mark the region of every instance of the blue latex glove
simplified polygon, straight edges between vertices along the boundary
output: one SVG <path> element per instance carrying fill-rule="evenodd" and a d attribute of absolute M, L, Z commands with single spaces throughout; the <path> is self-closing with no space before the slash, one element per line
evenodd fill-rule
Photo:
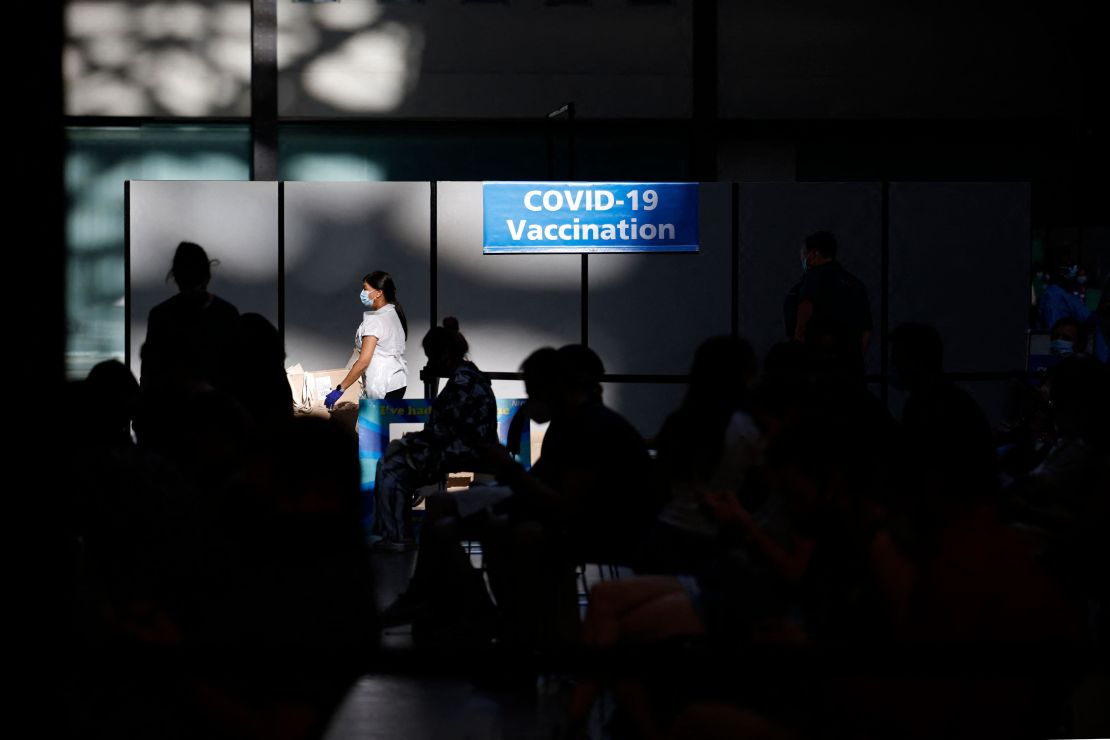
<path fill-rule="evenodd" d="M 324 405 L 328 410 L 332 410 L 339 399 L 343 395 L 343 390 L 337 387 L 337 388 L 331 391 L 325 398 Z"/>

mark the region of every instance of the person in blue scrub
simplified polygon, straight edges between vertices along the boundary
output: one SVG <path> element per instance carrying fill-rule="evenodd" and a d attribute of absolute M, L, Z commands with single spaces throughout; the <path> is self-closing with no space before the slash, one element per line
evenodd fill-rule
<path fill-rule="evenodd" d="M 1110 362 L 1110 348 L 1099 325 L 1098 315 L 1087 308 L 1085 304 L 1072 290 L 1078 274 L 1078 266 L 1072 262 L 1065 261 L 1057 266 L 1049 273 L 1047 286 L 1042 294 L 1038 305 L 1041 327 L 1050 331 L 1061 319 L 1069 318 L 1092 330 L 1094 337 L 1094 356 L 1103 364 Z"/>

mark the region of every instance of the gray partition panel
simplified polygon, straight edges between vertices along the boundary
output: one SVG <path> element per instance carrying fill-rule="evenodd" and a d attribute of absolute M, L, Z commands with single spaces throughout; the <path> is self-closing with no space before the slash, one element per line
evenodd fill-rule
<path fill-rule="evenodd" d="M 625 254 L 591 255 L 589 259 L 589 344 L 601 357 L 608 372 L 653 374 L 688 373 L 696 347 L 709 336 L 729 333 L 731 329 L 731 186 L 727 183 L 708 183 L 700 185 L 700 252 L 693 254 Z"/>
<path fill-rule="evenodd" d="M 740 231 L 739 292 L 739 325 L 741 335 L 752 342 L 761 360 L 772 345 L 787 338 L 783 312 L 784 299 L 789 289 L 801 279 L 800 251 L 808 234 L 821 230 L 833 232 L 838 242 L 839 258 L 847 270 L 862 280 L 868 292 L 875 332 L 867 360 L 867 372 L 878 372 L 880 363 L 879 339 L 881 284 L 881 186 L 876 183 L 746 183 L 740 185 L 739 206 Z"/>
<path fill-rule="evenodd" d="M 579 255 L 483 255 L 483 204 L 481 182 L 440 182 L 437 194 L 438 278 L 438 308 L 440 316 L 456 316 L 470 344 L 472 358 L 480 368 L 490 371 L 516 371 L 530 352 L 544 345 L 558 346 L 580 341 L 581 260 Z"/>
<path fill-rule="evenodd" d="M 603 399 L 606 405 L 615 410 L 623 416 L 647 439 L 655 438 L 667 416 L 680 405 L 688 387 L 684 384 L 610 383 L 603 383 Z"/>
<path fill-rule="evenodd" d="M 951 372 L 1020 370 L 1024 368 L 1029 301 L 1030 218 L 1029 213 L 1029 186 L 1025 183 L 891 183 L 890 188 L 890 329 L 910 320 L 934 325 L 945 339 L 945 369 Z"/>
<path fill-rule="evenodd" d="M 235 304 L 241 313 L 258 312 L 276 325 L 278 318 L 278 187 L 276 182 L 131 181 L 130 186 L 129 215 L 129 269 L 130 301 L 127 309 L 130 334 L 129 366 L 136 376 L 140 376 L 140 349 L 145 338 L 148 313 L 154 305 L 172 296 L 178 289 L 166 279 L 177 243 L 190 240 L 203 246 L 211 259 L 218 259 L 209 288 L 211 292 Z"/>
<path fill-rule="evenodd" d="M 409 365 L 409 397 L 423 397 L 423 385 L 418 375 L 425 362 L 420 341 L 430 326 L 429 309 L 430 273 L 430 182 L 333 183 L 315 182 L 288 182 L 284 184 L 286 335 L 287 365 L 299 363 L 308 371 L 344 367 L 353 353 L 355 333 L 365 311 L 359 299 L 363 275 L 382 269 L 393 275 L 409 326 L 406 357 Z"/>

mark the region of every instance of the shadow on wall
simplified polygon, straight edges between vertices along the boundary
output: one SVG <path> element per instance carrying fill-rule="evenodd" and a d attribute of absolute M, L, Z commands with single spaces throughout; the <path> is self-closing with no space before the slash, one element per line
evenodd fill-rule
<path fill-rule="evenodd" d="M 643 3 L 614 0 L 592 3 L 390 2 L 375 0 L 312 3 L 278 0 L 279 105 L 283 114 L 313 116 L 366 115 L 540 117 L 559 101 L 575 99 L 584 114 L 606 118 L 684 118 L 690 116 L 692 1 Z M 974 118 L 1023 116 L 1031 99 L 1045 115 L 1067 117 L 1085 91 L 1081 72 L 1099 59 L 1093 10 L 1081 12 L 1070 2 L 1030 11 L 999 13 L 988 3 L 879 4 L 858 0 L 837 4 L 836 13 L 817 0 L 805 0 L 784 14 L 772 3 L 721 3 L 721 80 L 721 115 L 773 119 L 905 117 L 934 118 L 939 111 Z M 72 115 L 246 116 L 250 109 L 250 0 L 70 0 L 66 4 L 65 52 L 66 112 Z"/>
<path fill-rule="evenodd" d="M 193 0 L 182 2 L 129 0 L 125 2 L 104 2 L 100 0 L 73 0 L 66 5 L 64 46 L 65 112 L 70 115 L 100 115 L 247 116 L 250 111 L 250 5 L 249 1 Z"/>
<path fill-rule="evenodd" d="M 251 108 L 251 5 L 249 0 L 71 0 L 66 7 L 64 52 L 65 110 L 68 115 L 159 116 L 248 116 Z M 298 106 L 305 95 L 312 99 L 308 107 L 318 113 L 387 112 L 399 107 L 420 76 L 424 35 L 419 23 L 396 17 L 397 13 L 369 0 L 313 5 L 282 0 L 278 4 L 278 64 L 282 85 L 278 98 L 285 109 Z"/>
<path fill-rule="evenodd" d="M 399 109 L 405 98 L 416 86 L 421 72 L 424 44 L 424 31 L 421 23 L 403 9 L 393 10 L 370 0 L 357 0 L 353 2 L 316 4 L 283 2 L 278 4 L 278 35 L 279 105 L 283 112 L 311 110 L 314 115 L 341 115 L 355 113 L 383 113 Z"/>

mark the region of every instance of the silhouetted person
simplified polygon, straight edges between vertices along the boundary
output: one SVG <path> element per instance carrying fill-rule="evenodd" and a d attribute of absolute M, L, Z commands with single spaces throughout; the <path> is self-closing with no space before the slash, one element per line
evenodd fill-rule
<path fill-rule="evenodd" d="M 552 362 L 532 362 L 540 352 L 534 353 L 523 365 L 530 417 L 540 423 L 551 422 L 544 439 L 540 458 L 529 472 L 505 456 L 500 475 L 515 489 L 509 507 L 519 519 L 532 519 L 563 528 L 573 550 L 605 559 L 598 562 L 635 563 L 643 534 L 659 509 L 659 489 L 652 481 L 652 466 L 643 438 L 626 419 L 603 403 L 601 384 L 604 368 L 598 355 L 583 345 L 566 345 L 555 352 Z"/>
<path fill-rule="evenodd" d="M 172 277 L 180 290 L 177 294 L 152 308 L 149 314 L 146 340 L 141 349 L 141 407 L 135 423 L 136 434 L 140 443 L 152 449 L 165 451 L 167 443 L 166 437 L 178 404 L 186 394 L 204 389 L 224 389 L 228 382 L 230 352 L 235 338 L 239 312 L 232 304 L 208 292 L 212 264 L 203 248 L 191 242 L 181 242 L 177 248 L 167 280 Z"/>
<path fill-rule="evenodd" d="M 142 368 L 140 383 L 144 389 L 171 386 L 199 386 L 224 387 L 227 377 L 227 356 L 234 339 L 239 312 L 232 304 L 208 292 L 212 264 L 203 248 L 191 242 L 181 242 L 177 248 L 167 280 L 172 277 L 179 289 L 178 294 L 152 308 L 149 314 L 146 339 L 141 350 Z"/>
<path fill-rule="evenodd" d="M 1059 697 L 1053 695 L 1061 680 L 1043 650 L 1028 668 L 998 673 L 989 661 L 996 655 L 1010 654 L 1026 645 L 1057 644 L 1077 639 L 1079 620 L 1060 583 L 1038 560 L 1030 543 L 1001 519 L 998 467 L 990 423 L 976 403 L 953 387 L 941 384 L 915 414 L 915 423 L 906 430 L 911 476 L 919 504 L 913 522 L 919 540 L 912 552 L 890 547 L 886 561 L 877 565 L 879 572 L 902 574 L 891 580 L 902 584 L 890 592 L 903 639 L 951 651 L 954 658 L 970 645 L 971 651 L 948 670 L 905 685 L 896 680 L 881 689 L 871 710 L 882 705 L 901 709 L 900 720 L 913 737 L 978 737 L 986 733 L 1009 737 L 1047 735 Z M 891 703 L 886 692 L 899 689 L 903 695 Z M 986 645 L 1006 646 L 1001 653 L 983 649 Z"/>
<path fill-rule="evenodd" d="M 390 443 L 378 464 L 374 492 L 373 548 L 378 551 L 397 552 L 405 550 L 404 520 L 418 487 L 442 481 L 449 471 L 475 470 L 479 446 L 497 443 L 496 401 L 490 380 L 468 358 L 469 346 L 454 317 L 446 317 L 443 326 L 434 327 L 424 336 L 423 345 L 430 371 L 450 378 L 434 401 L 425 428 Z"/>
<path fill-rule="evenodd" d="M 837 260 L 838 246 L 833 234 L 822 231 L 807 235 L 801 254 L 803 277 L 789 292 L 784 304 L 784 314 L 787 336 L 797 341 L 806 341 L 812 331 L 809 322 L 817 320 L 823 331 L 858 349 L 861 356 L 866 354 L 873 328 L 868 297 L 862 282 L 846 271 Z"/>
<path fill-rule="evenodd" d="M 866 552 L 878 528 L 879 517 L 873 499 L 871 463 L 877 452 L 872 442 L 878 430 L 850 406 L 823 407 L 820 398 L 805 398 L 805 415 L 792 419 L 770 448 L 768 464 L 789 528 L 768 527 L 767 520 L 747 513 L 732 490 L 715 491 L 706 498 L 721 525 L 721 535 L 745 543 L 749 557 L 725 568 L 719 562 L 680 577 L 642 576 L 598 583 L 592 590 L 582 639 L 588 648 L 647 647 L 678 637 L 707 639 L 707 655 L 719 654 L 724 669 L 735 648 L 773 639 L 801 642 L 880 639 L 889 633 L 877 583 L 872 579 Z M 658 737 L 656 708 L 670 698 L 652 700 L 626 680 L 616 685 L 621 705 L 635 725 L 638 737 Z M 568 709 L 573 723 L 583 723 L 601 685 L 589 679 L 577 683 Z M 659 677 L 671 682 L 669 693 L 687 692 L 661 666 Z M 753 684 L 762 681 L 760 675 L 750 675 Z M 788 618 L 787 605 L 796 606 Z"/>
<path fill-rule="evenodd" d="M 1012 492 L 1024 506 L 1019 517 L 1025 523 L 1038 527 L 1044 534 L 1045 556 L 1050 565 L 1064 576 L 1069 586 L 1080 598 L 1105 605 L 1110 599 L 1110 591 L 1104 583 L 1110 557 L 1106 534 L 1110 526 L 1110 431 L 1106 420 L 1110 418 L 1110 371 L 1093 357 L 1072 357 L 1063 359 L 1050 370 L 1047 385 L 1057 437 L 1044 458 L 1027 477 L 1016 480 Z M 1104 618 L 1099 629 L 1106 630 Z"/>
<path fill-rule="evenodd" d="M 924 324 L 912 323 L 898 325 L 890 334 L 890 357 L 893 374 L 891 385 L 912 395 L 919 394 L 943 382 L 943 341 L 935 328 Z"/>
<path fill-rule="evenodd" d="M 923 324 L 907 323 L 896 327 L 890 334 L 891 364 L 893 372 L 892 385 L 910 394 L 903 407 L 901 422 L 909 435 L 920 434 L 919 427 L 928 420 L 934 403 L 958 403 L 968 407 L 976 407 L 974 401 L 963 391 L 946 379 L 943 372 L 943 343 L 939 333 L 933 327 Z"/>
<path fill-rule="evenodd" d="M 656 438 L 657 461 L 668 486 L 668 500 L 660 514 L 652 551 L 656 567 L 681 572 L 689 558 L 709 557 L 719 528 L 704 510 L 703 495 L 710 489 L 739 491 L 758 456 L 759 430 L 746 408 L 749 384 L 754 381 L 757 365 L 754 351 L 748 342 L 731 336 L 718 336 L 705 341 L 697 348 L 690 374 L 690 384 L 682 405 L 668 416 Z"/>
<path fill-rule="evenodd" d="M 129 471 L 136 463 L 136 450 L 132 440 L 130 426 L 138 404 L 138 385 L 130 371 L 120 361 L 108 360 L 94 366 L 85 380 L 67 383 L 64 392 L 64 408 L 75 418 L 82 419 L 74 434 L 67 436 L 67 455 L 81 479 L 64 487 L 63 515 L 69 524 L 75 571 L 74 585 L 79 599 L 87 597 L 83 580 L 89 568 L 88 553 L 90 538 L 108 520 L 119 516 L 118 498 L 130 481 Z"/>
<path fill-rule="evenodd" d="M 971 428 L 938 431 L 938 419 L 951 418 L 974 419 L 973 429 L 988 435 L 978 443 L 990 440 L 990 427 L 974 400 L 964 391 L 945 378 L 943 371 L 943 340 L 935 328 L 924 324 L 908 323 L 897 326 L 890 334 L 891 385 L 908 394 L 901 416 L 901 430 L 906 436 L 905 444 L 898 449 L 901 454 L 895 472 L 903 477 L 900 481 L 914 507 L 921 504 L 922 469 L 932 465 L 957 465 L 961 454 L 967 454 L 966 446 L 938 447 L 954 435 L 971 434 Z M 996 485 L 994 467 L 977 477 L 975 486 Z M 926 451 L 932 451 L 932 460 L 925 461 Z M 938 416 L 938 409 L 947 410 L 947 416 Z M 961 476 L 953 474 L 953 480 L 961 481 Z M 941 438 L 935 440 L 930 437 L 940 434 Z"/>
<path fill-rule="evenodd" d="M 128 474 L 96 487 L 105 494 L 87 531 L 85 578 L 92 589 L 90 617 L 100 622 L 95 634 L 114 659 L 83 661 L 79 669 L 83 718 L 92 737 L 261 737 L 265 736 L 318 737 L 376 642 L 373 589 L 360 519 L 359 467 L 355 439 L 332 423 L 317 419 L 292 419 L 264 448 L 231 397 L 219 391 L 200 391 L 182 409 L 183 436 L 193 443 L 174 446 L 183 475 L 151 455 Z"/>
<path fill-rule="evenodd" d="M 529 356 L 523 364 L 529 416 L 540 423 L 550 422 L 543 443 L 540 459 L 527 472 L 503 450 L 496 458 L 498 479 L 512 487 L 513 494 L 503 505 L 509 521 L 509 537 L 483 540 L 491 583 L 513 638 L 529 644 L 555 644 L 569 637 L 564 619 L 567 607 L 576 611 L 564 588 L 569 584 L 573 595 L 572 565 L 581 561 L 624 564 L 635 567 L 642 561 L 644 544 L 661 504 L 660 490 L 643 438 L 629 422 L 602 402 L 601 379 L 605 370 L 597 354 L 583 345 L 567 345 L 555 351 L 545 347 Z"/>
<path fill-rule="evenodd" d="M 1101 296 L 1098 304 L 1096 308 L 1096 314 L 1098 315 L 1100 323 L 1103 327 L 1110 327 L 1110 272 L 1103 279 L 1101 290 Z"/>
<path fill-rule="evenodd" d="M 84 437 L 95 444 L 131 445 L 130 425 L 137 411 L 139 402 L 139 386 L 132 374 L 123 363 L 116 360 L 109 360 L 97 364 L 90 371 L 84 383 L 89 409 L 85 416 L 88 432 Z"/>
<path fill-rule="evenodd" d="M 602 361 L 584 346 L 571 345 L 559 350 L 544 348 L 532 353 L 523 363 L 529 417 L 540 423 L 550 422 L 539 459 L 528 473 L 497 444 L 486 447 L 485 462 L 512 491 L 495 505 L 461 516 L 459 498 L 485 496 L 481 491 L 429 497 L 416 571 L 408 592 L 384 613 L 391 623 L 414 622 L 414 635 L 443 630 L 444 617 L 459 616 L 489 621 L 484 587 L 458 544 L 459 535 L 481 540 L 493 592 L 504 619 L 508 639 L 531 646 L 567 640 L 577 619 L 574 592 L 573 565 L 582 561 L 631 563 L 639 558 L 643 541 L 658 509 L 647 450 L 642 438 L 628 422 L 601 403 Z M 483 635 L 481 623 L 468 625 L 471 634 Z"/>
<path fill-rule="evenodd" d="M 278 330 L 262 314 L 248 313 L 240 316 L 236 325 L 235 338 L 230 358 L 230 380 L 229 389 L 263 430 L 273 430 L 275 426 L 292 418 L 293 412 L 292 395 L 284 366 L 285 352 Z"/>

